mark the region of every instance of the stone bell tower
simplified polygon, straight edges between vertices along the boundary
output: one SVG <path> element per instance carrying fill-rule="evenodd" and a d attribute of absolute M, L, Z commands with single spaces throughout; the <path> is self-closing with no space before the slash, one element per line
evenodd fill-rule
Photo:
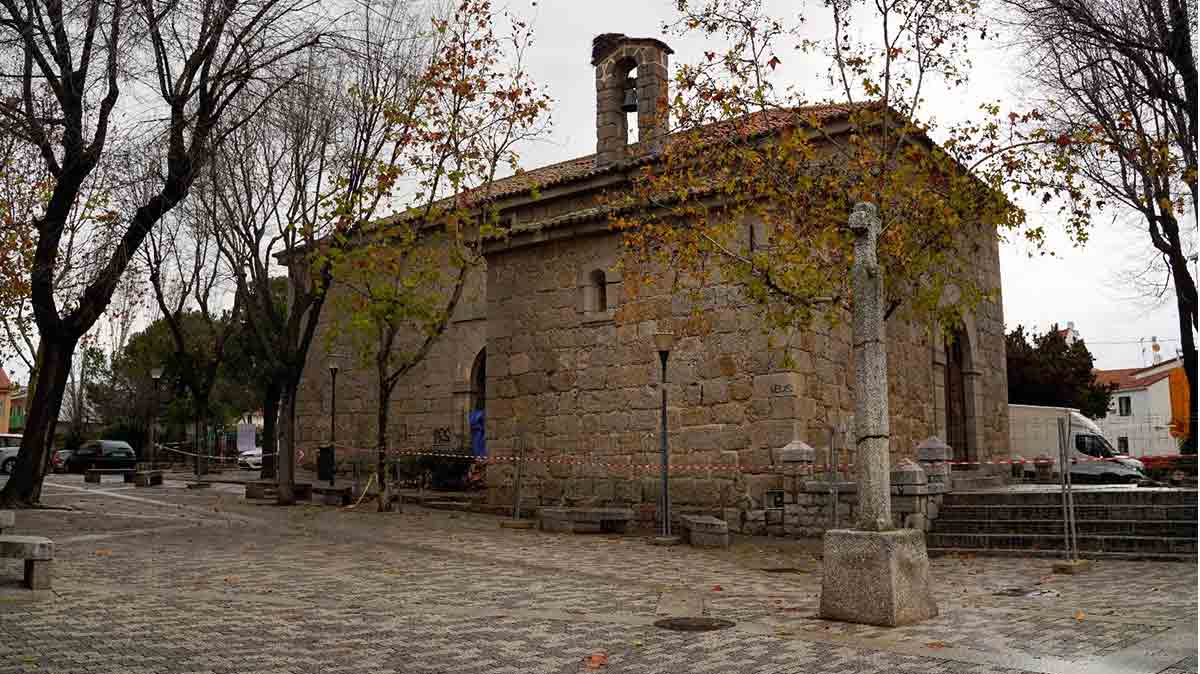
<path fill-rule="evenodd" d="M 600 168 L 625 158 L 656 151 L 660 148 L 667 131 L 668 75 L 668 58 L 673 52 L 668 45 L 654 38 L 633 38 L 620 34 L 600 34 L 593 40 L 592 63 L 595 68 L 597 99 L 597 140 L 596 167 Z M 630 142 L 627 115 L 636 111 L 637 143 Z M 631 76 L 636 69 L 636 78 Z"/>

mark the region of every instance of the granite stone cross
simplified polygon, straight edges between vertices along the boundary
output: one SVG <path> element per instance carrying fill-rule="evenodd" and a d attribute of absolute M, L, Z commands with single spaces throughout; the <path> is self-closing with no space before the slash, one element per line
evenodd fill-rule
<path fill-rule="evenodd" d="M 889 474 L 889 415 L 882 275 L 877 262 L 877 241 L 881 224 L 874 204 L 858 202 L 849 218 L 849 225 L 856 237 L 852 270 L 853 296 L 853 343 L 856 396 L 854 424 L 859 501 L 856 528 L 868 531 L 883 531 L 892 528 Z"/>

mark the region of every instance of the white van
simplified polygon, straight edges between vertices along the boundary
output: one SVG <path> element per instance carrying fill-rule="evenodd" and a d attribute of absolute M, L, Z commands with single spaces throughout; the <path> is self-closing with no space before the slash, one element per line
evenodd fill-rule
<path fill-rule="evenodd" d="M 1069 447 L 1078 466 L 1088 466 L 1092 464 L 1116 463 L 1139 472 L 1144 472 L 1144 466 L 1141 461 L 1120 453 L 1111 446 L 1096 423 L 1072 408 L 1009 404 L 1010 451 L 1012 456 L 1020 456 L 1029 461 L 1044 455 L 1053 459 L 1054 471 L 1058 473 L 1059 455 L 1058 420 L 1062 419 L 1067 422 L 1069 433 Z M 1034 465 L 1026 463 L 1026 472 L 1034 472 Z M 1100 464 L 1091 467 L 1098 469 Z"/>
<path fill-rule="evenodd" d="M 0 434 L 0 473 L 7 474 L 11 474 L 16 462 L 16 459 L 22 439 L 22 435 L 18 434 Z"/>

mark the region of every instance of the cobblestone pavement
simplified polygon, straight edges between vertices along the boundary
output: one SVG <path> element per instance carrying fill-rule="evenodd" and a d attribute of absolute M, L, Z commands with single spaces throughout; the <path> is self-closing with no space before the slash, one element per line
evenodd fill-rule
<path fill-rule="evenodd" d="M 941 616 L 916 626 L 888 629 L 817 620 L 821 568 L 812 543 L 742 539 L 723 552 L 649 546 L 638 536 L 576 536 L 500 529 L 494 517 L 415 509 L 390 515 L 305 505 L 287 509 L 246 504 L 233 484 L 196 492 L 171 481 L 162 488 L 134 488 L 115 481 L 86 486 L 79 477 L 55 476 L 47 483 L 44 502 L 73 509 L 18 513 L 17 532 L 51 536 L 57 544 L 53 593 L 19 589 L 20 563 L 0 564 L 0 672 L 296 673 L 301 672 L 603 672 L 614 673 L 805 672 L 1133 672 L 1196 673 L 1197 565 L 1105 561 L 1086 576 L 1053 576 L 1047 560 L 956 558 L 934 560 Z M 737 622 L 733 628 L 707 633 L 672 632 L 653 627 L 664 591 L 696 597 L 707 615 Z"/>

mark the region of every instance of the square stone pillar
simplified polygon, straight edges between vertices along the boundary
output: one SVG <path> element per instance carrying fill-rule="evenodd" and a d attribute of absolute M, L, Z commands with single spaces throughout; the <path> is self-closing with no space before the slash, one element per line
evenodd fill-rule
<path fill-rule="evenodd" d="M 891 627 L 916 623 L 939 615 L 932 594 L 928 560 L 923 532 L 911 528 L 888 531 L 833 530 L 825 532 L 820 618 Z"/>

